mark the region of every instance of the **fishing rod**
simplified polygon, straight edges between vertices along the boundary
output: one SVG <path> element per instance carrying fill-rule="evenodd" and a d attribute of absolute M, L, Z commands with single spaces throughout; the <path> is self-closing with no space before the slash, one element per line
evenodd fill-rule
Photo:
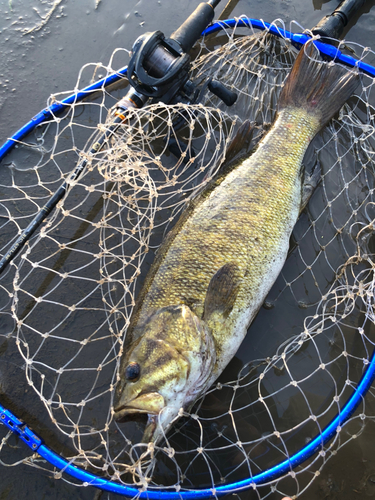
<path fill-rule="evenodd" d="M 88 153 L 79 161 L 74 170 L 56 191 L 24 230 L 0 261 L 0 273 L 2 273 L 64 196 L 70 185 L 77 181 L 89 162 L 101 151 L 118 129 L 127 119 L 131 110 L 141 108 L 148 102 L 162 102 L 166 104 L 172 104 L 182 102 L 189 104 L 197 102 L 202 93 L 189 78 L 191 66 L 189 52 L 201 35 L 202 31 L 211 23 L 214 17 L 214 10 L 221 0 L 210 0 L 206 3 L 201 2 L 195 10 L 168 39 L 161 31 L 142 34 L 135 42 L 132 49 L 132 56 L 126 72 L 131 88 L 126 95 L 116 105 L 113 114 L 113 120 L 104 133 L 100 133 L 93 143 Z M 219 97 L 229 106 L 235 102 L 237 95 L 228 90 L 219 82 L 210 81 L 206 85 L 210 91 Z"/>
<path fill-rule="evenodd" d="M 58 468 L 88 484 L 110 491 L 129 496 L 136 496 L 140 498 L 169 499 L 207 498 L 245 489 L 257 484 L 262 484 L 281 476 L 301 464 L 318 451 L 332 438 L 351 416 L 375 378 L 375 360 L 374 351 L 360 381 L 345 405 L 341 409 L 339 415 L 316 437 L 294 455 L 277 465 L 250 478 L 222 486 L 218 486 L 215 490 L 211 489 L 195 490 L 174 492 L 149 489 L 143 492 L 134 487 L 133 488 L 98 477 L 77 467 L 49 449 L 35 433 L 8 410 L 0 405 L 0 421 L 19 436 L 29 447 Z M 288 38 L 296 45 L 304 43 L 311 38 L 307 35 L 296 35 L 264 22 L 247 18 L 241 18 L 241 20 L 230 19 L 216 24 L 204 31 L 204 34 L 225 29 L 229 26 L 240 25 L 250 28 L 254 27 L 266 30 L 280 37 Z M 368 65 L 361 67 L 355 59 L 351 58 L 344 61 L 352 66 L 357 66 L 375 77 L 375 68 Z M 320 43 L 319 48 L 336 57 L 337 53 L 335 48 Z M 95 87 L 91 86 L 87 88 L 90 92 Z M 115 81 L 109 77 L 104 81 Z M 42 119 L 42 111 L 37 119 Z M 74 95 L 68 98 L 74 100 Z M 58 105 L 63 108 L 63 102 Z M 119 72 L 116 77 L 121 78 Z M 45 110 L 46 117 L 49 110 Z M 83 97 L 88 95 L 83 92 Z"/>
<path fill-rule="evenodd" d="M 330 15 L 326 16 L 311 30 L 314 35 L 320 35 L 326 42 L 330 43 L 329 39 L 340 39 L 344 29 L 357 11 L 365 4 L 366 0 L 343 0 L 335 10 Z"/>
<path fill-rule="evenodd" d="M 133 45 L 133 54 L 128 66 L 119 72 L 120 76 L 127 75 L 131 88 L 123 99 L 119 101 L 115 108 L 113 120 L 104 133 L 100 134 L 85 157 L 80 160 L 71 174 L 61 185 L 24 230 L 0 261 L 0 274 L 2 273 L 65 195 L 70 185 L 77 181 L 89 162 L 95 155 L 101 151 L 122 124 L 127 120 L 130 110 L 143 107 L 148 101 L 169 103 L 184 102 L 188 104 L 196 103 L 202 93 L 189 78 L 190 68 L 190 58 L 188 53 L 203 33 L 210 34 L 221 28 L 215 24 L 206 29 L 214 17 L 214 10 L 221 0 L 211 0 L 206 3 L 201 3 L 183 24 L 167 39 L 160 30 L 140 36 Z M 327 37 L 338 38 L 351 17 L 360 9 L 366 0 L 343 0 L 331 15 L 325 17 L 312 29 L 312 33 L 321 35 L 326 41 Z M 21 139 L 23 134 L 44 121 L 63 108 L 62 104 L 44 110 L 22 129 L 0 149 L 0 159 L 5 155 L 15 141 Z M 235 102 L 236 94 L 225 88 L 219 81 L 208 81 L 206 87 L 229 106 Z M 321 53 L 332 59 L 339 60 L 345 64 L 353 65 L 353 59 L 343 54 L 337 49 L 330 49 L 328 44 L 317 44 Z M 293 34 L 269 25 L 270 32 L 281 31 L 277 34 L 293 40 L 295 45 L 301 46 L 310 38 L 305 35 Z M 366 73 L 371 73 L 366 64 L 360 61 L 354 63 Z M 96 84 L 81 91 L 84 96 L 100 87 Z M 246 25 L 246 19 L 241 19 L 235 24 Z M 261 28 L 254 19 L 251 24 Z M 267 28 L 267 23 L 263 23 L 263 29 Z M 68 98 L 66 104 L 72 100 Z"/>
<path fill-rule="evenodd" d="M 0 274 L 2 273 L 65 195 L 70 185 L 77 181 L 89 162 L 101 151 L 128 116 L 132 109 L 142 107 L 148 102 L 163 102 L 167 104 L 182 102 L 189 104 L 197 103 L 203 92 L 189 79 L 190 67 L 190 58 L 188 53 L 203 33 L 210 34 L 222 28 L 217 23 L 208 28 L 214 17 L 214 10 L 221 0 L 211 0 L 206 3 L 201 3 L 182 25 L 167 39 L 161 31 L 142 34 L 135 42 L 132 49 L 132 57 L 128 66 L 117 72 L 119 76 L 127 75 L 131 88 L 115 107 L 113 120 L 104 133 L 100 133 L 88 152 L 78 163 L 69 177 L 65 180 L 24 230 L 0 261 Z M 323 18 L 312 30 L 313 34 L 319 34 L 327 42 L 329 37 L 339 38 L 344 28 L 352 17 L 364 4 L 365 0 L 343 0 L 332 14 Z M 99 84 L 115 82 L 116 78 L 113 75 L 81 91 L 81 96 L 74 94 L 60 104 L 56 103 L 37 115 L 0 148 L 0 161 L 11 148 L 18 141 L 38 125 L 63 109 L 68 104 L 100 88 Z M 319 43 L 318 47 L 322 54 L 351 66 L 356 65 L 365 73 L 375 76 L 373 68 L 342 53 L 337 49 L 330 49 L 331 45 Z M 291 39 L 299 48 L 310 38 L 306 35 L 294 34 L 263 22 L 251 20 L 252 26 L 269 30 L 271 33 Z M 204 85 L 228 106 L 232 105 L 237 97 L 235 93 L 227 89 L 219 81 L 209 81 Z M 238 25 L 246 25 L 247 19 L 231 20 Z M 232 2 L 228 2 L 224 10 L 229 10 Z"/>

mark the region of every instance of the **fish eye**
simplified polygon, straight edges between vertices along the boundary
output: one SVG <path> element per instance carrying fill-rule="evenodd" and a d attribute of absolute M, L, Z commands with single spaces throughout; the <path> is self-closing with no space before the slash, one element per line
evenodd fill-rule
<path fill-rule="evenodd" d="M 136 362 L 131 362 L 127 367 L 125 373 L 126 380 L 133 382 L 135 382 L 139 379 L 140 373 L 140 365 Z"/>

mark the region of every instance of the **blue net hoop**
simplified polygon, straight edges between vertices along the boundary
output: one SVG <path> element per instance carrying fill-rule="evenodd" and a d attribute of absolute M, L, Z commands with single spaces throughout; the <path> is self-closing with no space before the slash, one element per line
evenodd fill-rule
<path fill-rule="evenodd" d="M 130 497 L 135 497 L 143 499 L 204 499 L 241 491 L 273 481 L 290 472 L 322 449 L 342 428 L 348 421 L 364 398 L 375 378 L 375 350 L 374 350 L 360 381 L 350 397 L 337 416 L 313 439 L 305 446 L 292 456 L 276 465 L 249 478 L 213 488 L 166 491 L 153 487 L 143 491 L 139 489 L 121 484 L 101 478 L 74 465 L 56 453 L 43 443 L 42 439 L 38 436 L 22 421 L 11 412 L 0 404 L 0 420 L 5 426 L 19 437 L 28 447 L 62 472 L 67 474 L 81 481 L 84 486 L 94 486 L 106 491 Z M 125 67 L 55 104 L 42 110 L 20 129 L 0 147 L 0 161 L 21 140 L 31 132 L 39 125 L 65 109 L 70 104 L 79 102 L 101 88 L 115 83 L 126 75 L 128 67 Z M 202 36 L 211 34 L 227 28 L 240 27 L 254 28 L 265 30 L 274 35 L 286 39 L 299 49 L 312 37 L 306 34 L 296 34 L 269 23 L 245 17 L 238 19 L 230 19 L 215 23 L 203 32 Z M 362 72 L 375 78 L 375 68 L 350 56 L 344 54 L 335 47 L 315 40 L 315 45 L 325 57 L 351 67 L 356 67 Z"/>

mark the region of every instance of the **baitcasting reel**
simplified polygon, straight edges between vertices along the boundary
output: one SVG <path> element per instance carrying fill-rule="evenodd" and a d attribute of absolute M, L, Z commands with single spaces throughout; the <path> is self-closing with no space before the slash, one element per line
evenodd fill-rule
<path fill-rule="evenodd" d="M 161 31 L 150 32 L 140 36 L 135 42 L 132 49 L 132 56 L 128 66 L 127 76 L 132 88 L 127 94 L 117 105 L 118 110 L 116 114 L 123 114 L 125 110 L 131 107 L 142 107 L 150 98 L 152 102 L 162 102 L 168 104 L 182 102 L 191 104 L 198 102 L 207 88 L 222 100 L 226 105 L 231 106 L 237 100 L 237 94 L 229 90 L 219 82 L 211 80 L 206 82 L 203 87 L 199 88 L 189 79 L 191 65 L 188 53 L 195 43 L 200 37 L 202 32 L 211 22 L 214 16 L 214 9 L 220 0 L 212 0 L 207 3 L 201 3 L 183 24 L 167 39 Z"/>

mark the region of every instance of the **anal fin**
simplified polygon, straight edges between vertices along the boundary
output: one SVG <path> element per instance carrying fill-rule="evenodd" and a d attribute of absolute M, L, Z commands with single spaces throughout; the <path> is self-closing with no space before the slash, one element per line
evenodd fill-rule
<path fill-rule="evenodd" d="M 321 169 L 319 161 L 315 166 L 311 174 L 305 174 L 303 183 L 302 188 L 302 193 L 301 200 L 300 213 L 305 209 L 315 189 L 319 183 L 321 179 Z"/>

